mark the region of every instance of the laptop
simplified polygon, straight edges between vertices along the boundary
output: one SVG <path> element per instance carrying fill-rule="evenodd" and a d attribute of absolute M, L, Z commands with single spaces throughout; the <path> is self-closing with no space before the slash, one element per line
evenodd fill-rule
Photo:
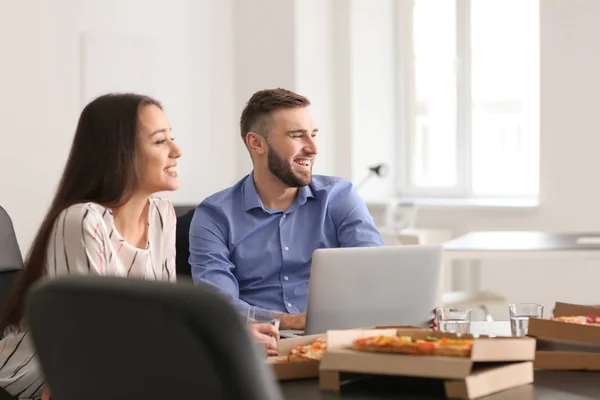
<path fill-rule="evenodd" d="M 380 325 L 408 325 L 428 327 L 438 300 L 443 259 L 443 249 L 441 245 L 400 245 L 392 246 L 319 249 L 314 251 L 312 259 L 305 331 L 282 330 L 279 335 L 286 337 L 324 333 L 328 330 L 359 328 Z"/>

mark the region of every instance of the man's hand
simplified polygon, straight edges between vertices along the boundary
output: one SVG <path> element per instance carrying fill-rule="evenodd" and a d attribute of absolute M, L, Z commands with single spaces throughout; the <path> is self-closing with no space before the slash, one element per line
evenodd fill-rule
<path fill-rule="evenodd" d="M 264 343 L 267 348 L 267 352 L 268 356 L 277 356 L 278 352 L 278 345 L 277 341 L 280 338 L 278 330 L 272 325 L 267 323 L 256 323 L 254 324 L 250 324 L 248 328 L 253 339 L 260 343 Z"/>
<path fill-rule="evenodd" d="M 280 321 L 280 329 L 285 330 L 301 330 L 305 329 L 306 319 L 306 312 L 298 314 L 284 314 Z"/>

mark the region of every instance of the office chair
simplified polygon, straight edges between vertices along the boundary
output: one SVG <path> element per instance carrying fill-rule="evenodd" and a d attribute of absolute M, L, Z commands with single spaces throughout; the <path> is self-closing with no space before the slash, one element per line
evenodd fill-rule
<path fill-rule="evenodd" d="M 0 206 L 0 309 L 4 308 L 8 295 L 12 287 L 13 282 L 22 266 L 23 262 L 12 221 L 5 209 Z M 4 327 L 0 325 L 0 337 Z"/>
<path fill-rule="evenodd" d="M 23 262 L 18 243 L 16 237 L 12 220 L 4 208 L 0 206 L 0 271 L 15 270 L 20 268 Z"/>
<path fill-rule="evenodd" d="M 190 227 L 194 214 L 195 208 L 194 208 L 181 215 L 177 219 L 176 242 L 176 273 L 178 277 L 191 278 L 191 266 L 189 263 L 189 235 Z"/>
<path fill-rule="evenodd" d="M 33 341 L 53 399 L 60 400 L 182 399 L 247 400 L 278 400 L 283 398 L 271 372 L 259 354 L 258 347 L 248 334 L 243 322 L 228 301 L 205 285 L 177 284 L 114 277 L 82 276 L 66 276 L 36 284 L 31 288 L 26 305 L 26 314 Z"/>
<path fill-rule="evenodd" d="M 12 220 L 4 208 L 0 206 L 0 310 L 4 308 L 8 296 L 11 290 L 14 281 L 22 265 L 23 261 L 16 237 Z M 11 395 L 0 387 L 0 400 L 13 399 Z M 5 327 L 0 323 L 0 339 Z"/>

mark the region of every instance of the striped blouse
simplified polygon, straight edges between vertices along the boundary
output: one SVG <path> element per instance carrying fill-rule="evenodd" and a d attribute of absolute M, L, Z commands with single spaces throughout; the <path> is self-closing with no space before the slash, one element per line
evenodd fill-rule
<path fill-rule="evenodd" d="M 76 204 L 64 210 L 57 219 L 48 243 L 47 256 L 47 278 L 68 274 L 84 274 L 107 275 L 166 281 L 175 281 L 175 240 L 176 218 L 173 207 L 167 199 L 151 198 L 148 219 L 149 223 L 146 247 L 141 249 L 125 242 L 115 227 L 112 211 L 96 203 Z M 41 388 L 44 383 L 28 333 L 23 326 L 6 328 L 4 337 L 0 342 L 0 386 L 19 399 L 37 399 L 41 397 Z"/>

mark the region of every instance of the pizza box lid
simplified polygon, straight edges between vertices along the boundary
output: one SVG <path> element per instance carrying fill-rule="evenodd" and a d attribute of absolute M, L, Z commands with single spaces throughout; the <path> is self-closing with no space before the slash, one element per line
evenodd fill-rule
<path fill-rule="evenodd" d="M 600 344 L 600 326 L 583 325 L 546 319 L 530 318 L 528 326 L 528 336 L 550 340 L 558 340 L 591 343 L 596 343 Z M 600 307 L 588 306 L 557 302 L 554 311 L 554 316 L 586 316 L 592 314 L 600 315 Z"/>
<path fill-rule="evenodd" d="M 536 357 L 534 365 L 537 369 L 553 370 L 594 371 L 600 371 L 600 353 L 564 351 L 552 351 L 542 350 L 536 352 Z"/>
<path fill-rule="evenodd" d="M 492 394 L 519 387 L 518 391 L 513 391 L 501 398 L 532 398 L 532 388 L 529 384 L 534 381 L 533 361 L 498 364 L 477 364 L 471 374 L 464 379 L 443 379 L 442 382 L 446 398 L 471 399 L 477 399 Z M 319 385 L 321 390 L 339 392 L 344 384 L 359 380 L 361 376 L 351 375 L 343 375 L 338 372 L 320 370 Z M 408 382 L 411 377 L 404 377 L 404 382 L 410 384 L 411 394 L 421 385 L 428 394 L 432 390 L 431 383 L 427 384 L 426 380 L 435 378 L 428 378 L 416 384 Z"/>
<path fill-rule="evenodd" d="M 534 398 L 527 395 L 531 393 L 532 386 L 527 384 L 534 383 L 534 367 L 531 361 L 499 365 L 497 366 L 485 366 L 475 369 L 466 379 L 456 380 L 447 380 L 444 382 L 446 398 L 471 399 L 475 399 L 506 390 L 525 385 L 529 385 L 529 390 L 526 389 L 518 395 L 511 393 L 510 398 Z"/>
<path fill-rule="evenodd" d="M 351 347 L 352 343 L 355 339 L 378 335 L 410 336 L 416 338 L 435 337 L 460 338 L 456 334 L 420 329 L 370 329 L 363 330 L 329 331 L 327 335 L 328 349 L 321 361 L 320 367 L 321 371 L 333 371 L 390 375 L 400 375 L 455 379 L 462 379 L 468 376 L 471 372 L 475 363 L 494 363 L 525 361 L 533 361 L 535 357 L 536 341 L 532 338 L 490 338 L 486 336 L 474 337 L 470 335 L 461 335 L 460 339 L 473 339 L 471 357 L 422 356 L 418 355 L 406 355 L 394 353 L 374 353 L 354 351 Z"/>
<path fill-rule="evenodd" d="M 600 370 L 600 344 L 596 343 L 570 342 L 571 341 L 552 340 L 538 339 L 536 352 L 535 367 L 540 369 L 559 370 Z"/>

